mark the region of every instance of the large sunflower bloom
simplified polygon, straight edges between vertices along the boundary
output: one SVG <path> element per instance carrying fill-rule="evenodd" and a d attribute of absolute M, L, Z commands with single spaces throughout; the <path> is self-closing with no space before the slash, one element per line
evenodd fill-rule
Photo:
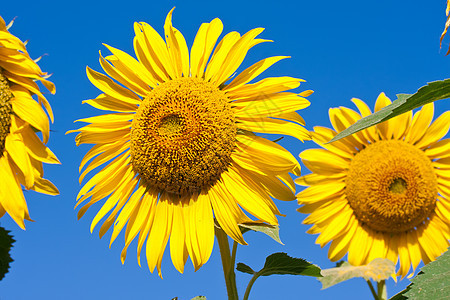
<path fill-rule="evenodd" d="M 104 58 L 100 53 L 100 63 L 105 72 L 123 86 L 106 76 L 87 68 L 87 74 L 91 82 L 104 93 L 95 99 L 83 101 L 99 109 L 118 112 L 79 120 L 90 124 L 77 130 L 76 144 L 96 144 L 81 161 L 80 170 L 92 159 L 80 177 L 80 183 L 87 173 L 103 164 L 109 163 L 83 186 L 78 196 L 78 205 L 90 198 L 78 212 L 80 218 L 94 202 L 107 198 L 91 224 L 91 231 L 106 214 L 112 210 L 99 230 L 102 237 L 114 222 L 111 244 L 126 225 L 125 244 L 121 257 L 124 262 L 128 245 L 138 236 L 137 252 L 140 265 L 140 253 L 145 241 L 147 262 L 151 272 L 157 267 L 160 276 L 163 253 L 170 237 L 170 251 L 173 264 L 181 273 L 189 255 L 196 270 L 208 260 L 214 243 L 214 217 L 225 232 L 239 243 L 246 244 L 237 224 L 252 222 L 242 208 L 259 220 L 275 226 L 279 213 L 270 196 L 283 200 L 293 200 L 295 184 L 288 173 L 300 174 L 299 164 L 289 152 L 277 144 L 254 134 L 254 132 L 292 135 L 302 140 L 310 137 L 303 127 L 303 119 L 294 111 L 310 105 L 304 97 L 312 92 L 308 91 L 301 95 L 284 91 L 298 87 L 302 80 L 289 77 L 271 77 L 249 85 L 249 82 L 273 64 L 286 57 L 269 57 L 253 65 L 234 78 L 229 84 L 225 84 L 234 74 L 250 48 L 267 40 L 255 39 L 264 30 L 260 28 L 251 30 L 242 36 L 236 32 L 228 33 L 212 51 L 224 26 L 219 19 L 201 25 L 189 54 L 184 36 L 171 25 L 172 10 L 168 15 L 164 27 L 166 43 L 153 28 L 145 23 L 135 23 L 134 49 L 138 60 L 115 48 L 105 45 L 113 54 Z"/>
<path fill-rule="evenodd" d="M 0 16 L 0 179 L 0 218 L 7 212 L 16 223 L 23 229 L 25 228 L 24 219 L 31 220 L 21 186 L 43 193 L 54 195 L 58 194 L 57 188 L 49 181 L 42 178 L 43 174 L 42 163 L 59 163 L 58 159 L 43 143 L 34 132 L 38 131 L 42 132 L 44 143 L 48 142 L 49 134 L 49 120 L 43 108 L 45 107 L 53 123 L 53 116 L 51 108 L 48 102 L 41 92 L 35 81 L 39 81 L 54 94 L 55 90 L 54 84 L 45 79 L 49 76 L 42 72 L 36 62 L 31 59 L 23 43 L 8 31 L 10 25 L 6 26 L 4 20 Z M 33 99 L 31 95 L 37 95 L 39 103 Z"/>
<path fill-rule="evenodd" d="M 345 128 L 371 113 L 367 105 L 359 99 L 352 99 L 360 113 L 344 107 L 330 109 L 329 114 L 334 130 L 323 127 L 315 127 L 312 133 L 313 141 L 326 149 L 311 149 L 303 151 L 300 156 L 305 166 L 314 173 L 296 179 L 297 184 L 310 186 L 297 195 L 299 204 L 304 205 L 297 210 L 310 215 L 304 220 L 304 224 L 314 224 L 307 233 L 320 234 L 315 242 L 323 246 L 331 241 L 328 256 L 333 261 L 340 260 L 347 252 L 349 264 L 356 265 L 368 264 L 375 258 L 388 258 L 395 263 L 399 260 L 398 275 L 405 276 L 409 272 L 411 264 L 414 271 L 422 259 L 425 264 L 432 261 L 448 248 L 450 232 L 450 139 L 439 140 L 448 132 L 450 124 L 450 111 L 443 114 L 430 125 L 433 118 L 434 104 L 427 104 L 413 116 L 411 111 L 327 145 L 327 142 Z M 375 103 L 375 112 L 392 103 L 382 92 Z"/>

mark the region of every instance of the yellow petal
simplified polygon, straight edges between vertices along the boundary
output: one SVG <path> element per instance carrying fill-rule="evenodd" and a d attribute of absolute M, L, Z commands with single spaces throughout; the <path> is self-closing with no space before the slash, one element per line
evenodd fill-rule
<path fill-rule="evenodd" d="M 277 143 L 268 140 L 259 136 L 241 135 L 236 136 L 237 141 L 236 145 L 241 152 L 236 151 L 236 155 L 238 153 L 245 154 L 249 155 L 252 160 L 257 161 L 266 162 L 274 167 L 280 168 L 280 167 L 284 168 L 286 172 L 292 171 L 295 167 L 299 166 L 299 164 L 293 155 Z"/>
<path fill-rule="evenodd" d="M 418 141 L 423 137 L 431 122 L 433 118 L 434 110 L 434 103 L 430 103 L 423 106 L 421 110 L 414 114 L 413 118 L 412 123 L 407 132 L 405 138 L 405 142 L 409 143 L 414 144 Z"/>
<path fill-rule="evenodd" d="M 279 93 L 266 95 L 262 95 L 237 102 L 232 102 L 231 105 L 236 107 L 235 116 L 239 118 L 274 117 L 281 114 L 303 109 L 309 106 L 310 102 L 305 98 L 301 97 L 294 93 L 285 92 L 283 93 Z"/>
<path fill-rule="evenodd" d="M 166 44 L 159 34 L 147 23 L 141 22 L 143 23 L 135 23 L 134 28 L 136 36 L 134 44 L 136 54 L 139 60 L 153 76 L 157 81 L 162 82 L 168 81 L 172 75 L 173 77 L 173 67 L 170 60 Z"/>
<path fill-rule="evenodd" d="M 109 96 L 105 94 L 101 94 L 95 99 L 91 99 L 82 101 L 83 104 L 86 103 L 98 109 L 105 110 L 124 112 L 136 112 L 138 107 L 136 104 L 134 104 Z"/>
<path fill-rule="evenodd" d="M 197 235 L 200 250 L 201 254 L 201 263 L 204 264 L 207 262 L 212 252 L 213 247 L 214 243 L 214 220 L 212 208 L 209 198 L 204 195 L 199 195 L 198 200 L 196 219 Z"/>
<path fill-rule="evenodd" d="M 234 80 L 223 89 L 227 91 L 235 89 L 249 82 L 255 78 L 271 66 L 277 62 L 281 60 L 287 58 L 291 58 L 288 56 L 276 56 L 272 57 L 266 58 L 254 64 L 240 73 Z"/>
<path fill-rule="evenodd" d="M 135 59 L 131 56 L 125 52 L 118 49 L 110 46 L 106 44 L 102 44 L 109 49 L 114 56 L 107 56 L 106 59 L 112 63 L 115 68 L 115 74 L 119 74 L 127 83 L 131 83 L 139 88 L 144 97 L 152 88 L 157 87 L 157 82 L 149 71 Z M 99 58 L 102 58 L 101 54 Z M 118 79 L 113 76 L 113 78 Z M 133 88 L 132 90 L 136 92 Z"/>
<path fill-rule="evenodd" d="M 225 86 L 223 89 L 227 91 L 227 95 L 230 100 L 246 99 L 251 97 L 255 97 L 262 94 L 272 94 L 296 88 L 301 84 L 299 83 L 305 80 L 285 76 L 283 77 L 273 77 L 265 78 L 255 83 L 242 85 L 232 89 L 228 89 L 229 85 Z M 308 95 L 298 94 L 302 97 L 307 97 Z"/>
<path fill-rule="evenodd" d="M 237 118 L 237 126 L 242 129 L 254 132 L 274 134 L 279 134 L 292 136 L 302 141 L 311 139 L 309 132 L 303 127 L 297 124 L 288 121 L 270 118 L 260 118 L 256 119 L 244 118 Z"/>
<path fill-rule="evenodd" d="M 229 168 L 227 172 L 222 173 L 222 177 L 223 183 L 231 194 L 235 197 L 237 203 L 244 209 L 258 219 L 273 225 L 277 225 L 278 222 L 273 212 L 277 212 L 279 213 L 269 196 L 260 188 L 258 189 L 255 185 L 251 186 L 249 184 L 252 178 L 245 178 L 245 182 L 243 179 L 241 174 L 231 168 Z"/>
<path fill-rule="evenodd" d="M 426 149 L 424 151 L 425 154 L 431 159 L 450 157 L 450 139 L 443 139 L 431 145 Z"/>
<path fill-rule="evenodd" d="M 158 270 L 158 274 L 162 279 L 161 268 L 161 263 L 165 248 L 172 230 L 173 218 L 173 204 L 165 198 L 164 193 L 163 193 L 156 207 L 154 222 L 152 226 L 147 240 L 146 251 L 147 262 L 149 268 L 152 273 L 156 265 Z"/>
<path fill-rule="evenodd" d="M 87 67 L 86 70 L 87 75 L 92 84 L 105 93 L 110 96 L 121 100 L 127 102 L 137 105 L 139 105 L 141 102 L 140 98 L 130 90 L 120 86 L 108 77 Z"/>
<path fill-rule="evenodd" d="M 368 116 L 372 113 L 369 107 L 366 103 L 361 100 L 356 98 L 352 98 L 351 100 L 357 107 L 362 117 L 364 117 Z M 378 134 L 375 126 L 371 126 L 366 129 L 362 131 L 363 135 L 365 136 L 367 141 L 371 141 L 372 142 L 376 140 L 378 140 Z"/>
<path fill-rule="evenodd" d="M 142 195 L 144 191 L 142 189 L 138 192 L 133 193 L 124 206 L 114 222 L 114 226 L 110 242 L 110 246 L 114 241 L 125 225 L 131 218 L 132 214 L 136 216 L 140 206 L 141 200 Z M 125 242 L 131 242 L 130 240 Z"/>
<path fill-rule="evenodd" d="M 234 196 L 228 192 L 221 182 L 217 182 L 208 192 L 209 199 L 212 205 L 215 216 L 220 226 L 225 232 L 228 235 L 240 244 L 247 245 L 237 224 L 247 221 L 241 217 L 243 214 L 239 207 L 235 204 Z"/>
<path fill-rule="evenodd" d="M 3 208 L 11 217 L 17 224 L 17 225 L 23 229 L 25 229 L 24 218 L 28 214 L 28 210 L 26 202 L 21 189 L 20 184 L 15 176 L 12 171 L 6 155 L 0 158 L 0 178 L 3 178 L 0 181 L 0 201 Z"/>
<path fill-rule="evenodd" d="M 51 164 L 61 164 L 53 152 L 47 147 L 43 144 L 36 134 L 30 126 L 25 126 L 20 132 L 23 140 L 23 144 L 24 144 L 29 155 L 35 159 L 39 161 Z"/>
<path fill-rule="evenodd" d="M 168 48 L 168 52 L 171 59 L 173 65 L 176 71 L 175 78 L 183 77 L 187 77 L 190 75 L 189 68 L 189 54 L 186 42 L 182 34 L 176 29 L 172 25 L 172 15 L 174 7 L 168 14 L 165 21 L 164 28 L 166 39 L 166 43 Z"/>
<path fill-rule="evenodd" d="M 243 61 L 249 49 L 255 45 L 255 38 L 265 29 L 261 28 L 256 28 L 249 31 L 240 38 L 231 48 L 227 54 L 222 64 L 216 74 L 212 76 L 211 82 L 219 85 L 227 81 L 231 75 L 235 72 Z"/>
<path fill-rule="evenodd" d="M 318 167 L 326 167 L 336 171 L 341 172 L 348 169 L 350 165 L 350 159 L 344 158 L 324 149 L 308 149 L 300 153 L 300 158 L 304 161 L 308 161 L 310 165 L 313 164 Z"/>
<path fill-rule="evenodd" d="M 24 176 L 25 180 L 25 188 L 30 189 L 34 184 L 34 174 L 30 160 L 25 146 L 19 135 L 13 134 L 6 135 L 5 148 L 9 155 L 17 166 L 20 171 Z"/>
<path fill-rule="evenodd" d="M 212 77 L 216 75 L 220 70 L 230 50 L 233 46 L 240 38 L 240 34 L 236 32 L 230 32 L 224 36 L 215 49 L 213 53 L 210 61 L 207 66 L 205 74 L 205 80 L 210 81 Z"/>
<path fill-rule="evenodd" d="M 388 120 L 380 123 L 376 125 L 376 127 L 383 138 L 384 139 L 391 139 L 394 131 L 395 130 L 394 125 L 392 119 Z M 383 92 L 381 93 L 380 93 L 376 101 L 374 111 L 376 112 L 387 106 L 393 102 L 386 96 L 384 92 Z"/>
<path fill-rule="evenodd" d="M 202 78 L 209 58 L 218 38 L 222 32 L 223 28 L 223 25 L 220 19 L 216 18 L 209 23 L 203 23 L 200 27 L 194 40 L 193 45 L 191 49 L 191 76 L 193 77 Z"/>
<path fill-rule="evenodd" d="M 186 246 L 186 236 L 184 212 L 184 208 L 180 203 L 174 205 L 173 216 L 173 220 L 172 231 L 170 237 L 170 253 L 173 264 L 177 270 L 182 274 L 187 260 L 188 254 Z"/>
<path fill-rule="evenodd" d="M 27 122 L 31 125 L 37 129 L 42 132 L 43 136 L 44 143 L 47 143 L 49 136 L 49 121 L 46 114 L 38 103 L 34 100 L 26 89 L 18 85 L 14 85 L 10 88 L 14 95 L 14 97 L 11 102 L 14 113 L 18 115 L 21 119 Z"/>
<path fill-rule="evenodd" d="M 159 194 L 154 191 L 149 192 L 149 191 L 143 195 L 145 196 L 143 197 L 150 197 L 152 202 L 152 208 L 149 212 L 149 214 L 146 219 L 145 226 L 141 228 L 140 232 L 139 233 L 137 251 L 137 257 L 139 266 L 141 266 L 140 258 L 141 250 L 151 228 L 152 227 L 156 211 L 155 206 L 156 208 L 156 202 Z"/>
<path fill-rule="evenodd" d="M 440 116 L 427 128 L 425 133 L 423 137 L 414 145 L 418 148 L 423 148 L 428 146 L 436 142 L 442 138 L 448 133 L 450 126 L 450 111 L 447 111 Z"/>
<path fill-rule="evenodd" d="M 103 58 L 101 52 L 99 52 L 99 62 L 103 69 L 108 75 L 116 80 L 139 95 L 145 97 L 147 93 L 151 91 L 151 87 L 156 87 L 157 83 L 144 67 L 133 58 L 126 53 L 105 44 L 108 49 L 112 48 L 114 52 L 119 53 L 120 54 L 107 57 L 107 59 Z"/>
<path fill-rule="evenodd" d="M 316 185 L 308 188 L 297 194 L 296 196 L 300 204 L 310 203 L 322 200 L 327 198 L 333 195 L 341 194 L 344 190 L 346 185 L 345 182 L 335 182 L 333 183 Z"/>

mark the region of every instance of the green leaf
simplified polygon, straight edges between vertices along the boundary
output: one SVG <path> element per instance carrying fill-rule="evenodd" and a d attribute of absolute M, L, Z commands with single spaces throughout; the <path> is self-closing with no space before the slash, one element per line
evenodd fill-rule
<path fill-rule="evenodd" d="M 265 264 L 263 268 L 259 271 L 255 273 L 252 269 L 244 264 L 239 263 L 240 267 L 239 271 L 251 274 L 257 274 L 257 276 L 267 276 L 276 274 L 281 275 L 300 275 L 309 276 L 320 277 L 320 268 L 317 266 L 310 263 L 303 259 L 290 257 L 285 253 L 279 253 L 272 254 L 266 258 Z"/>
<path fill-rule="evenodd" d="M 450 253 L 448 250 L 434 261 L 421 268 L 421 272 L 410 281 L 412 282 L 407 288 L 407 290 L 402 293 L 406 299 L 448 299 L 450 292 Z M 402 299 L 401 297 L 396 299 Z"/>
<path fill-rule="evenodd" d="M 244 273 L 250 274 L 252 275 L 256 273 L 252 268 L 243 263 L 238 263 L 236 269 L 237 270 Z"/>
<path fill-rule="evenodd" d="M 409 299 L 404 295 L 408 290 L 409 292 L 410 286 L 410 284 L 406 289 L 400 292 L 389 299 L 390 300 L 404 300 Z"/>
<path fill-rule="evenodd" d="M 242 233 L 244 233 L 250 230 L 261 232 L 267 235 L 273 239 L 277 242 L 283 245 L 284 245 L 281 241 L 279 234 L 279 226 L 269 225 L 264 223 L 260 223 L 258 224 L 240 224 L 241 229 Z"/>
<path fill-rule="evenodd" d="M 10 255 L 10 250 L 12 246 L 12 245 L 15 241 L 9 233 L 10 231 L 5 230 L 3 227 L 0 227 L 0 280 L 2 280 L 8 272 L 10 267 L 10 264 L 13 260 Z"/>
<path fill-rule="evenodd" d="M 192 300 L 204 300 L 208 299 L 204 296 L 197 296 L 191 299 Z"/>
<path fill-rule="evenodd" d="M 450 98 L 450 79 L 446 79 L 444 80 L 431 82 L 420 88 L 414 95 L 404 94 L 397 94 L 398 99 L 391 104 L 383 108 L 379 111 L 359 120 L 355 123 L 338 134 L 330 141 L 330 143 L 350 135 L 374 125 L 392 118 L 406 112 L 432 102 L 443 99 Z"/>
<path fill-rule="evenodd" d="M 352 278 L 361 277 L 367 280 L 371 279 L 377 281 L 388 279 L 391 275 L 395 273 L 395 264 L 388 259 L 376 258 L 367 265 L 357 266 L 352 266 L 347 262 L 343 263 L 340 267 L 325 269 L 321 271 L 322 278 L 318 278 L 322 285 L 322 289 L 325 289 L 334 285 Z"/>
<path fill-rule="evenodd" d="M 282 275 L 286 274 L 297 275 L 302 275 L 309 276 L 320 277 L 320 271 L 321 271 L 319 267 L 310 263 L 303 259 L 299 258 L 294 258 L 289 256 L 285 253 L 274 253 L 266 258 L 266 261 L 264 267 L 260 272 L 264 273 L 260 276 L 266 276 L 276 274 Z"/>

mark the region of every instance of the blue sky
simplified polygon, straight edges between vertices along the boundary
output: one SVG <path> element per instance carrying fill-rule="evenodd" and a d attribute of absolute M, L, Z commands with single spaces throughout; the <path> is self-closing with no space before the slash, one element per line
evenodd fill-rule
<path fill-rule="evenodd" d="M 42 69 L 53 74 L 51 79 L 56 85 L 57 95 L 47 95 L 55 114 L 49 145 L 63 165 L 45 165 L 45 174 L 60 190 L 60 196 L 53 197 L 32 192 L 25 192 L 31 216 L 36 222 L 26 224 L 28 230 L 22 231 L 7 215 L 0 220 L 2 226 L 12 231 L 16 241 L 12 253 L 14 261 L 10 272 L 0 284 L 0 299 L 171 299 L 178 296 L 180 300 L 202 295 L 210 299 L 227 299 L 217 244 L 208 263 L 195 273 L 189 261 L 184 274 L 179 274 L 172 265 L 168 250 L 163 260 L 163 280 L 137 264 L 134 243 L 130 248 L 125 266 L 120 263 L 123 235 L 108 249 L 110 232 L 102 239 L 98 239 L 98 230 L 89 234 L 90 222 L 100 206 L 95 204 L 79 222 L 74 211 L 75 198 L 80 188 L 78 181 L 78 165 L 90 146 L 75 147 L 75 134 L 64 135 L 66 131 L 79 127 L 73 120 L 98 114 L 97 110 L 81 104 L 82 100 L 96 97 L 100 93 L 87 79 L 84 68 L 88 65 L 99 72 L 98 51 L 108 53 L 102 42 L 133 54 L 133 21 L 145 21 L 162 34 L 165 15 L 176 5 L 172 22 L 184 35 L 190 47 L 199 25 L 218 17 L 224 22 L 224 33 L 235 30 L 242 33 L 256 27 L 266 28 L 261 37 L 275 42 L 261 44 L 251 50 L 240 70 L 265 57 L 276 55 L 291 55 L 290 59 L 279 62 L 261 76 L 291 76 L 306 79 L 298 91 L 311 89 L 316 92 L 309 98 L 312 106 L 300 112 L 309 130 L 318 125 L 329 126 L 328 107 L 351 106 L 350 98 L 356 97 L 366 101 L 372 108 L 378 94 L 383 91 L 394 100 L 397 93 L 412 93 L 428 82 L 449 77 L 450 57 L 444 56 L 450 40 L 445 40 L 443 49 L 439 50 L 439 38 L 445 22 L 445 0 L 433 1 L 356 1 L 229 1 L 216 4 L 210 1 L 38 1 L 20 1 L 3 1 L 1 15 L 7 23 L 17 17 L 11 32 L 23 40 L 29 40 L 28 51 L 33 58 L 46 54 L 39 63 Z M 257 269 L 261 268 L 267 256 L 275 252 L 285 252 L 294 257 L 302 257 L 324 268 L 335 266 L 327 258 L 328 246 L 323 249 L 313 243 L 316 237 L 305 233 L 309 226 L 300 224 L 305 216 L 296 212 L 297 203 L 276 201 L 278 208 L 287 216 L 280 219 L 282 246 L 262 234 L 246 233 L 248 246 L 238 247 L 237 260 Z M 272 276 L 258 279 L 252 290 L 251 299 L 359 299 L 372 297 L 363 279 L 354 279 L 323 291 L 319 282 L 314 278 L 291 276 Z M 316 147 L 313 142 L 302 143 L 292 138 L 286 138 L 279 142 L 296 156 L 305 149 Z M 406 279 L 398 283 L 388 281 L 388 292 L 390 296 L 404 288 L 410 282 Z M 243 296 L 250 275 L 237 273 L 238 289 Z M 436 114 L 450 109 L 450 101 L 436 102 Z M 302 166 L 303 175 L 310 172 Z"/>

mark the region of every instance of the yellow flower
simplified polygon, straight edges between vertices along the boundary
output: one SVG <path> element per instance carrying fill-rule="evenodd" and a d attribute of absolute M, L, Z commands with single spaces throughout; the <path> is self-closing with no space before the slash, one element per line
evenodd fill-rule
<path fill-rule="evenodd" d="M 36 62 L 31 59 L 27 52 L 24 44 L 16 37 L 7 31 L 11 25 L 6 26 L 4 20 L 0 16 L 0 179 L 0 217 L 7 212 L 16 223 L 23 229 L 25 228 L 24 219 L 31 220 L 21 186 L 36 191 L 47 194 L 55 195 L 59 193 L 56 187 L 49 181 L 43 178 L 42 162 L 54 164 L 59 162 L 55 155 L 48 149 L 34 132 L 38 131 L 42 132 L 44 143 L 48 142 L 49 134 L 49 120 L 43 108 L 45 108 L 53 123 L 53 116 L 51 108 L 48 102 L 41 92 L 35 81 L 39 81 L 54 94 L 55 88 L 52 82 L 46 80 L 48 74 L 42 72 Z M 37 95 L 39 103 L 31 97 Z"/>
<path fill-rule="evenodd" d="M 77 130 L 76 144 L 96 144 L 81 161 L 80 170 L 92 159 L 80 177 L 80 183 L 87 173 L 103 164 L 109 163 L 83 186 L 78 196 L 78 205 L 90 198 L 79 211 L 80 218 L 94 202 L 107 198 L 91 224 L 91 231 L 106 214 L 112 210 L 99 230 L 102 237 L 114 222 L 111 242 L 113 242 L 126 224 L 125 243 L 121 258 L 124 263 L 128 245 L 138 236 L 138 261 L 145 240 L 147 263 L 152 273 L 156 265 L 161 277 L 161 261 L 169 237 L 172 262 L 181 273 L 189 255 L 196 270 L 210 258 L 214 240 L 214 219 L 228 235 L 241 244 L 246 244 L 237 224 L 261 221 L 276 225 L 279 212 L 270 197 L 293 201 L 295 185 L 288 173 L 300 174 L 299 164 L 289 152 L 277 144 L 262 137 L 256 136 L 253 132 L 291 135 L 303 140 L 309 138 L 309 132 L 301 126 L 303 119 L 294 111 L 310 105 L 304 97 L 312 93 L 308 90 L 301 95 L 285 91 L 299 86 L 302 80 L 290 77 L 270 77 L 249 85 L 249 82 L 273 64 L 286 57 L 269 57 L 244 70 L 227 85 L 251 47 L 267 40 L 255 38 L 264 30 L 258 27 L 241 36 L 237 31 L 227 34 L 212 51 L 224 26 L 219 19 L 201 25 L 189 54 L 184 36 L 171 25 L 172 10 L 168 15 L 164 26 L 165 42 L 153 28 L 145 23 L 135 23 L 134 49 L 138 60 L 118 49 L 105 45 L 112 52 L 112 56 L 100 57 L 100 63 L 105 72 L 117 82 L 104 75 L 87 68 L 87 74 L 91 82 L 104 93 L 94 99 L 83 101 L 99 109 L 118 112 L 79 120 L 90 124 Z M 242 209 L 254 216 L 256 220 L 250 219 Z"/>
<path fill-rule="evenodd" d="M 350 264 L 357 266 L 367 264 L 376 258 L 388 258 L 395 263 L 399 260 L 398 275 L 406 276 L 412 264 L 413 271 L 417 267 L 421 260 L 425 263 L 432 261 L 449 247 L 450 225 L 450 159 L 450 139 L 439 140 L 448 132 L 450 124 L 450 111 L 446 112 L 430 125 L 433 118 L 434 104 L 427 104 L 413 116 L 411 111 L 330 144 L 325 144 L 339 132 L 371 112 L 367 105 L 359 99 L 352 99 L 360 113 L 344 107 L 330 109 L 329 114 L 334 130 L 323 127 L 315 127 L 312 133 L 313 141 L 326 149 L 311 149 L 303 151 L 300 155 L 303 162 L 313 173 L 297 179 L 295 183 L 309 187 L 297 195 L 299 204 L 304 205 L 297 210 L 310 215 L 304 220 L 304 224 L 314 224 L 307 233 L 320 234 L 315 242 L 323 246 L 331 241 L 328 256 L 333 261 L 339 260 L 347 253 Z M 375 105 L 376 112 L 391 103 L 384 93 L 380 93 Z"/>

